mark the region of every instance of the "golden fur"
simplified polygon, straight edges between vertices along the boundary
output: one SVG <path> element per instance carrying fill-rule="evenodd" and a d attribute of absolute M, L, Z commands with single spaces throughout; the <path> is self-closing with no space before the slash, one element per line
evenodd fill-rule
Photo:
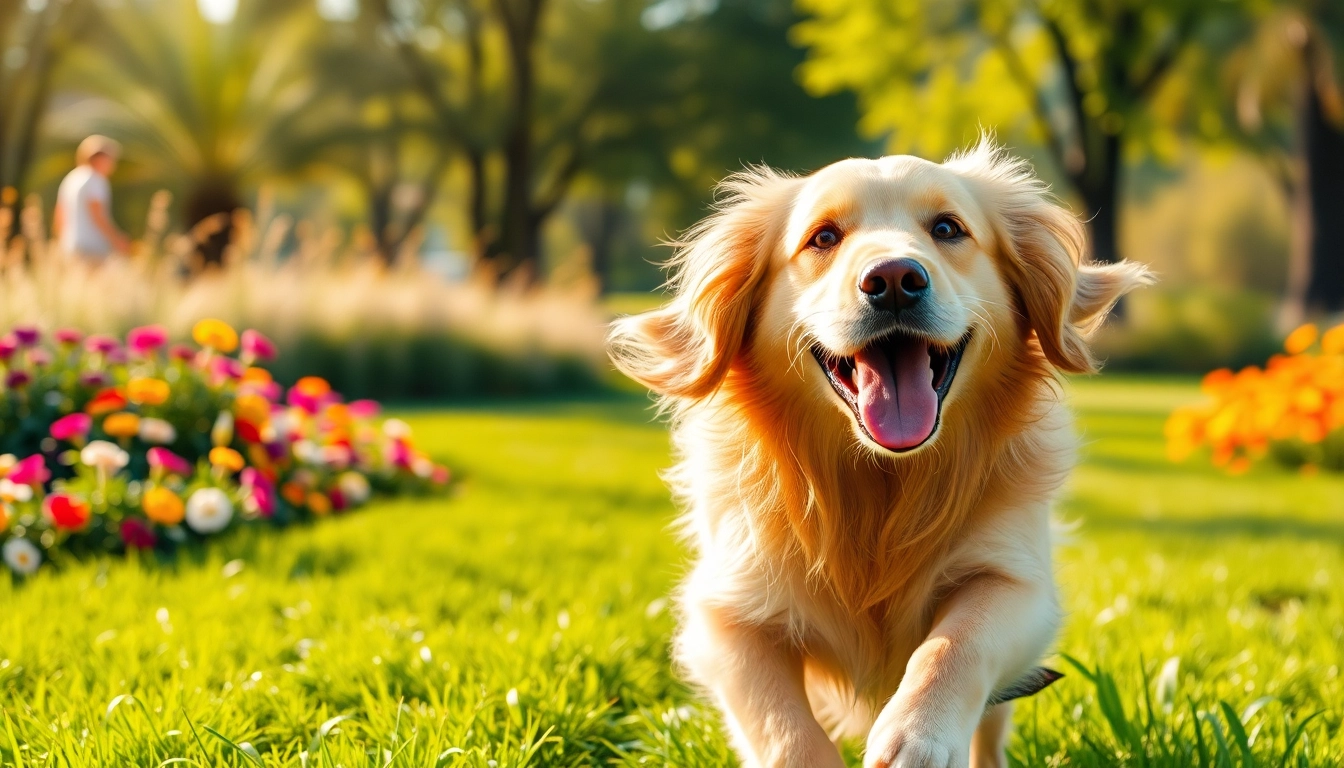
<path fill-rule="evenodd" d="M 1051 642 L 1057 617 L 1050 564 L 1048 506 L 1070 467 L 1074 440 L 1053 372 L 1092 372 L 1096 366 L 1085 340 L 1120 295 L 1149 278 L 1142 266 L 1082 264 L 1084 229 L 1075 217 L 1054 203 L 1027 167 L 986 142 L 940 165 L 908 157 L 843 161 L 802 179 L 759 167 L 728 179 L 717 210 L 677 245 L 673 298 L 664 308 L 618 321 L 611 335 L 611 354 L 619 368 L 663 397 L 679 462 L 669 475 L 697 561 L 680 594 L 679 663 L 717 699 L 746 765 L 841 766 L 831 738 L 868 732 L 868 766 L 1000 765 L 1009 707 L 1001 704 L 984 717 L 987 697 L 1027 672 Z M 932 439 L 913 451 L 895 454 L 866 439 L 809 351 L 815 344 L 836 355 L 854 354 L 864 309 L 853 287 L 864 264 L 892 255 L 917 259 L 931 274 L 940 325 L 929 334 L 941 344 L 972 334 Z M 927 238 L 930 215 L 948 212 L 968 223 L 969 239 L 952 245 Z M 832 223 L 845 234 L 836 249 L 819 255 L 805 246 L 819 221 Z"/>

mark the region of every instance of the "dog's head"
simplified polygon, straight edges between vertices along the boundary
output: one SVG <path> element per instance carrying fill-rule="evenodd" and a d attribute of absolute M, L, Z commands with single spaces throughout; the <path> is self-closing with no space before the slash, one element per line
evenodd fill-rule
<path fill-rule="evenodd" d="M 612 357 L 623 371 L 665 397 L 696 401 L 714 394 L 735 366 L 743 366 L 756 386 L 773 387 L 777 396 L 828 401 L 872 449 L 887 456 L 914 451 L 937 440 L 945 409 L 955 408 L 964 391 L 1016 367 L 1023 355 L 1042 357 L 1061 372 L 1090 372 L 1096 368 L 1086 338 L 1124 292 L 1148 280 L 1148 272 L 1138 264 L 1082 264 L 1086 232 L 1077 218 L 1056 204 L 1025 164 L 985 143 L 940 165 L 909 156 L 838 162 L 802 179 L 755 169 L 724 182 L 727 194 L 716 212 L 691 232 L 675 258 L 674 299 L 662 309 L 618 321 L 612 335 Z"/>

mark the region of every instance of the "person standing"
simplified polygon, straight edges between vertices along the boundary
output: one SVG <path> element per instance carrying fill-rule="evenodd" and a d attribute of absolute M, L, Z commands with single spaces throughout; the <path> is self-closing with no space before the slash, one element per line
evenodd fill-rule
<path fill-rule="evenodd" d="M 111 192 L 108 178 L 115 169 L 120 153 L 120 144 L 106 136 L 92 135 L 80 143 L 76 153 L 77 167 L 68 174 L 60 184 L 53 221 L 53 231 L 63 252 L 91 263 L 101 263 L 112 253 L 128 253 L 130 240 L 114 224 L 111 217 Z"/>

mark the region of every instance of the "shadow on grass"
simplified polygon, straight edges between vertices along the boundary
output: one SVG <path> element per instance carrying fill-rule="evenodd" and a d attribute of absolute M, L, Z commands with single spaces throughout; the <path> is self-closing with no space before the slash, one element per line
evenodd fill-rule
<path fill-rule="evenodd" d="M 1180 535 L 1206 537 L 1278 537 L 1344 543 L 1344 522 L 1310 521 L 1297 519 L 1242 515 L 1228 515 L 1215 518 L 1164 518 L 1152 519 L 1093 515 L 1081 521 L 1078 532 L 1101 531 L 1137 532 L 1160 535 Z"/>

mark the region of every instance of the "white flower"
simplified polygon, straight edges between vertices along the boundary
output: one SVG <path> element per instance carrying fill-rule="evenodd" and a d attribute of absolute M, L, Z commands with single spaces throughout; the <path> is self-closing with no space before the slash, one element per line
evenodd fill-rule
<path fill-rule="evenodd" d="M 129 456 L 126 451 L 111 442 L 100 440 L 94 440 L 87 445 L 80 451 L 80 459 L 86 465 L 100 470 L 110 474 L 126 466 L 129 461 Z"/>
<path fill-rule="evenodd" d="M 414 474 L 421 478 L 427 479 L 432 476 L 434 469 L 433 462 L 426 458 L 422 457 L 417 457 L 412 464 L 412 470 Z"/>
<path fill-rule="evenodd" d="M 142 441 L 156 445 L 167 445 L 172 443 L 176 440 L 177 434 L 173 425 L 162 419 L 150 417 L 144 417 L 140 419 L 139 436 Z"/>
<path fill-rule="evenodd" d="M 370 485 L 365 476 L 357 472 L 349 471 L 341 474 L 338 479 L 338 486 L 341 493 L 351 505 L 361 504 L 368 500 L 371 492 Z"/>
<path fill-rule="evenodd" d="M 32 488 L 27 485 L 17 484 L 7 478 L 0 479 L 0 500 L 12 502 L 24 502 L 29 501 L 32 497 Z"/>
<path fill-rule="evenodd" d="M 399 419 L 392 418 L 385 421 L 382 428 L 385 436 L 394 439 L 410 437 L 411 429 L 407 423 Z"/>
<path fill-rule="evenodd" d="M 325 465 L 337 470 L 344 469 L 350 465 L 351 453 L 349 449 L 343 445 L 337 444 L 322 447 L 320 451 L 321 461 Z"/>
<path fill-rule="evenodd" d="M 323 452 L 321 447 L 312 440 L 302 439 L 294 442 L 291 449 L 294 455 L 301 463 L 317 465 L 323 463 Z"/>
<path fill-rule="evenodd" d="M 195 491 L 187 500 L 185 512 L 185 521 L 190 528 L 198 533 L 206 534 L 218 532 L 228 526 L 233 514 L 233 505 L 225 492 L 219 488 L 207 487 Z"/>
<path fill-rule="evenodd" d="M 14 572 L 24 575 L 30 575 L 36 571 L 42 560 L 42 555 L 38 547 L 26 538 L 12 538 L 3 544 L 3 557 L 6 563 Z"/>

